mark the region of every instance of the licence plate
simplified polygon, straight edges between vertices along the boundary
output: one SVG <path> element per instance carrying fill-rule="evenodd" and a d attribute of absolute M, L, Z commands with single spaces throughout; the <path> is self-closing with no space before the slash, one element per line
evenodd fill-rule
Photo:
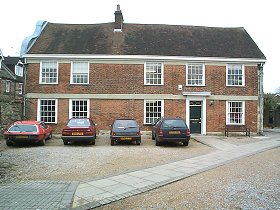
<path fill-rule="evenodd" d="M 75 136 L 82 136 L 83 134 L 83 132 L 72 132 L 72 135 Z"/>
<path fill-rule="evenodd" d="M 169 134 L 181 134 L 181 132 L 179 131 L 169 131 Z"/>
<path fill-rule="evenodd" d="M 130 137 L 121 137 L 120 140 L 132 140 L 132 138 Z"/>
<path fill-rule="evenodd" d="M 28 138 L 28 136 L 16 136 L 17 139 L 24 139 Z"/>

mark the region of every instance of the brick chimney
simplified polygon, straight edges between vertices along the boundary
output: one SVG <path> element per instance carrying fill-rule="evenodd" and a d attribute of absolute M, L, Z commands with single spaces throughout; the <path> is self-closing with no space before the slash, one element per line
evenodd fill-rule
<path fill-rule="evenodd" d="M 114 14 L 115 14 L 115 26 L 114 31 L 117 32 L 121 32 L 122 30 L 123 22 L 123 18 L 122 11 L 120 9 L 120 5 L 117 5 L 117 9 Z"/>

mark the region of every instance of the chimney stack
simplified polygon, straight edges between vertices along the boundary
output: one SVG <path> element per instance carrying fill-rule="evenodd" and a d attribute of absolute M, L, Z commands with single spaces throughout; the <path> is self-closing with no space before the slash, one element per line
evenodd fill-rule
<path fill-rule="evenodd" d="M 117 32 L 121 32 L 122 30 L 123 22 L 123 18 L 122 11 L 120 9 L 120 5 L 117 5 L 117 9 L 114 14 L 115 14 L 115 26 L 114 31 Z"/>

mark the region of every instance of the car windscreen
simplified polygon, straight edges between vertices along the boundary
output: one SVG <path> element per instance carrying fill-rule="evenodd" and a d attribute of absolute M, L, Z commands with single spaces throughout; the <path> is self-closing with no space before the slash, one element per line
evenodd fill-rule
<path fill-rule="evenodd" d="M 37 127 L 36 125 L 22 124 L 15 124 L 11 126 L 9 130 L 9 132 L 37 132 Z"/>
<path fill-rule="evenodd" d="M 72 119 L 68 122 L 67 126 L 72 127 L 86 127 L 90 126 L 90 120 L 88 119 L 80 119 L 76 118 L 78 119 Z"/>
<path fill-rule="evenodd" d="M 178 120 L 174 119 L 176 120 L 166 120 L 164 121 L 162 126 L 165 128 L 172 127 L 170 128 L 179 127 L 186 127 L 186 126 L 183 120 Z"/>
<path fill-rule="evenodd" d="M 134 120 L 116 120 L 114 123 L 114 127 L 117 128 L 134 128 L 138 127 L 138 125 L 136 121 Z"/>

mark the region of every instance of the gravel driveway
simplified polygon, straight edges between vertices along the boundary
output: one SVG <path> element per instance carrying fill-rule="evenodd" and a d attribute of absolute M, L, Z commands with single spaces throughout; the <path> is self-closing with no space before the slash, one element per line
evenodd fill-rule
<path fill-rule="evenodd" d="M 18 180 L 54 180 L 77 181 L 84 181 L 117 174 L 132 170 L 144 168 L 172 161 L 200 155 L 207 153 L 213 149 L 191 139 L 188 148 L 180 144 L 168 144 L 164 146 L 157 147 L 149 135 L 143 135 L 141 145 L 126 144 L 111 146 L 108 135 L 99 135 L 96 140 L 96 145 L 75 144 L 64 146 L 62 141 L 59 137 L 55 137 L 51 140 L 47 142 L 45 146 L 36 146 L 28 145 L 12 147 L 6 147 L 3 139 L 2 146 L 4 150 L 0 159 L 0 171 L 1 176 L 0 183 Z"/>

